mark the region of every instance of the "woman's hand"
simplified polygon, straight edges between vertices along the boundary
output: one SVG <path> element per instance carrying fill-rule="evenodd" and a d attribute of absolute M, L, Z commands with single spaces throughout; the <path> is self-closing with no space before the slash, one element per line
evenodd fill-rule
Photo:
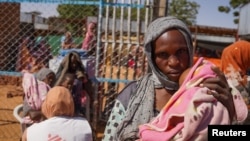
<path fill-rule="evenodd" d="M 215 78 L 208 78 L 203 81 L 200 86 L 209 88 L 210 89 L 215 91 L 217 92 L 209 91 L 209 94 L 211 94 L 227 108 L 229 112 L 229 115 L 232 123 L 232 121 L 235 115 L 235 109 L 233 99 L 233 97 L 231 93 L 231 89 L 228 84 L 225 76 L 220 70 L 218 67 L 212 66 L 211 69 L 216 73 L 217 77 Z"/>

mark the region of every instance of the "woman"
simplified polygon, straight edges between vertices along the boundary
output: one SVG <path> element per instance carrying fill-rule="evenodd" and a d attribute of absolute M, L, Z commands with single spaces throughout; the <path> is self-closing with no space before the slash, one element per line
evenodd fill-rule
<path fill-rule="evenodd" d="M 91 48 L 91 46 L 94 39 L 95 41 L 96 31 L 96 23 L 92 22 L 91 21 L 88 25 L 87 30 L 84 41 L 83 41 L 82 45 L 82 49 L 85 50 L 90 50 Z"/>
<path fill-rule="evenodd" d="M 32 124 L 35 122 L 40 122 L 40 118 L 42 121 L 41 111 L 40 113 L 42 103 L 44 100 L 50 88 L 54 85 L 55 77 L 55 73 L 51 70 L 47 68 L 42 68 L 35 74 L 30 73 L 27 71 L 23 71 L 22 85 L 25 95 L 24 94 L 23 111 L 23 117 L 24 115 L 23 124 L 23 129 Z"/>
<path fill-rule="evenodd" d="M 36 141 L 55 140 L 78 141 L 92 141 L 92 131 L 90 125 L 86 119 L 81 117 L 74 117 L 74 103 L 71 94 L 68 89 L 60 86 L 55 86 L 49 91 L 45 100 L 42 105 L 42 112 L 47 119 L 47 120 L 41 122 L 36 124 L 34 124 L 28 128 L 27 129 L 24 133 L 22 137 L 22 141 Z"/>
<path fill-rule="evenodd" d="M 150 24 L 145 39 L 145 53 L 147 57 L 148 63 L 153 73 L 149 73 L 142 77 L 138 80 L 130 84 L 119 94 L 106 127 L 103 140 L 105 141 L 110 140 L 120 141 L 127 140 L 135 140 L 139 138 L 138 130 L 138 126 L 142 124 L 147 123 L 153 118 L 158 115 L 163 106 L 168 102 L 171 97 L 179 88 L 178 81 L 180 76 L 184 70 L 193 65 L 193 53 L 192 38 L 189 29 L 183 22 L 176 18 L 171 16 L 169 17 L 162 17 L 157 19 Z M 216 90 L 217 93 L 213 92 L 211 94 L 224 105 L 228 108 L 229 112 L 231 118 L 239 116 L 235 112 L 232 96 L 230 92 L 230 89 L 223 74 L 219 70 L 218 68 L 212 67 L 212 70 L 219 76 L 215 78 L 208 78 L 201 83 L 201 86 L 206 87 L 212 90 Z"/>
<path fill-rule="evenodd" d="M 148 123 L 139 126 L 140 132 L 139 131 L 141 141 L 150 141 L 154 140 L 156 141 L 179 140 L 200 140 L 204 141 L 207 140 L 208 132 L 208 125 L 230 125 L 230 120 L 229 115 L 226 107 L 225 107 L 211 95 L 206 94 L 209 89 L 204 87 L 199 87 L 200 82 L 206 78 L 216 77 L 216 74 L 211 70 L 211 66 L 215 65 L 208 61 L 202 60 L 205 58 L 200 58 L 191 69 L 184 71 L 180 77 L 179 82 L 180 87 L 178 91 L 173 95 L 167 103 L 162 109 L 158 116 Z M 236 110 L 244 113 L 238 119 L 242 122 L 245 120 L 247 112 L 247 108 L 245 104 L 239 99 L 235 99 Z M 239 92 L 233 93 L 234 97 L 239 97 L 241 96 Z"/>
<path fill-rule="evenodd" d="M 250 68 L 250 57 L 249 59 L 250 53 L 250 42 L 242 40 L 240 40 L 233 43 L 225 48 L 222 53 L 221 60 L 221 69 L 224 73 L 231 86 L 239 90 L 242 95 L 244 99 L 246 104 L 249 105 L 250 103 L 250 85 L 247 72 Z M 250 123 L 250 117 L 249 115 L 246 121 L 247 125 L 248 124 Z"/>
<path fill-rule="evenodd" d="M 61 82 L 62 84 L 63 79 L 67 73 L 73 74 L 74 76 L 74 84 L 72 89 L 72 93 L 75 104 L 75 113 L 78 114 L 80 113 L 82 107 L 80 106 L 82 105 L 81 101 L 85 96 L 86 98 L 90 97 L 90 101 L 92 100 L 93 92 L 92 84 L 91 80 L 88 79 L 88 76 L 83 65 L 80 57 L 78 53 L 74 51 L 73 51 L 71 52 L 65 56 L 60 65 L 56 74 L 56 86 L 60 85 Z M 88 93 L 83 93 L 86 91 Z"/>

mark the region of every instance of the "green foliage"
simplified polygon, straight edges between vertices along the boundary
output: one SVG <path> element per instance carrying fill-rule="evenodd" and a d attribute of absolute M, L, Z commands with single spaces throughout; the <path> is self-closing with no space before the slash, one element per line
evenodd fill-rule
<path fill-rule="evenodd" d="M 62 4 L 57 7 L 57 10 L 59 14 L 59 18 L 62 18 L 66 20 L 67 22 L 66 26 L 65 24 L 67 30 L 73 32 L 71 33 L 79 34 L 83 31 L 80 30 L 85 26 L 82 22 L 86 17 L 91 16 L 97 16 L 98 14 L 98 6 L 92 5 L 80 5 L 66 4 Z M 100 1 L 98 0 L 91 0 L 94 1 Z M 83 0 L 78 0 L 81 1 L 85 1 Z"/>
<path fill-rule="evenodd" d="M 179 18 L 185 22 L 189 25 L 192 25 L 196 23 L 196 17 L 198 13 L 198 9 L 200 6 L 195 2 L 191 2 L 187 0 L 172 0 L 169 7 L 168 11 L 169 15 L 175 16 Z M 57 9 L 58 12 L 61 18 L 85 18 L 88 16 L 97 16 L 98 14 L 98 6 L 86 5 L 70 5 L 66 4 L 68 5 L 59 5 Z M 145 14 L 146 8 L 133 8 L 123 7 L 124 11 L 123 12 L 123 18 L 126 19 L 137 20 L 138 14 L 139 13 L 140 13 L 139 17 L 141 21 L 145 19 Z M 116 18 L 121 18 L 121 14 L 122 12 L 120 8 L 121 7 L 114 7 L 110 6 L 108 10 L 109 10 L 108 13 L 110 18 L 113 18 L 113 14 L 114 12 Z M 66 25 L 68 29 L 74 30 L 73 24 Z M 131 14 L 129 17 L 129 10 L 131 10 Z M 136 4 L 138 2 L 134 1 L 135 5 Z M 105 7 L 103 11 L 107 10 Z M 104 17 L 107 14 L 103 14 Z M 97 1 L 99 0 L 94 0 Z M 115 12 L 113 11 L 116 10 Z"/>
<path fill-rule="evenodd" d="M 84 18 L 88 16 L 92 16 L 97 15 L 98 6 L 97 8 L 97 6 L 89 5 L 71 5 L 68 4 L 64 5 L 59 5 L 57 9 L 58 13 L 59 13 L 60 17 L 65 18 Z"/>
<path fill-rule="evenodd" d="M 172 0 L 172 2 L 170 4 L 168 14 L 169 12 L 169 15 L 175 16 L 187 23 L 188 25 L 192 25 L 196 23 L 196 17 L 198 13 L 198 8 L 201 6 L 195 2 L 191 2 L 186 0 Z"/>
<path fill-rule="evenodd" d="M 229 0 L 229 5 L 231 6 L 219 6 L 218 9 L 219 12 L 229 13 L 232 9 L 233 10 L 234 20 L 233 20 L 235 24 L 238 24 L 239 20 L 238 17 L 239 19 L 239 8 L 244 5 L 250 2 L 250 0 Z"/>

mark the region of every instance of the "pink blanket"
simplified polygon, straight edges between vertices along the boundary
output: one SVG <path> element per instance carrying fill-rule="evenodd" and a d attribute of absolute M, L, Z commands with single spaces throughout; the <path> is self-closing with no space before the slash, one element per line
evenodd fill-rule
<path fill-rule="evenodd" d="M 151 123 L 141 125 L 139 128 L 139 132 L 141 140 L 146 141 L 159 141 L 178 140 L 182 141 L 187 140 L 207 140 L 207 129 L 208 125 L 213 124 L 230 124 L 230 118 L 227 109 L 211 95 L 207 95 L 208 88 L 204 88 L 198 87 L 201 81 L 209 77 L 216 77 L 215 73 L 210 69 L 213 64 L 200 58 L 192 68 L 183 83 L 179 90 L 175 93 L 161 111 L 159 115 L 150 122 Z M 245 105 L 240 105 L 242 106 L 242 111 L 247 113 Z M 242 114 L 240 119 L 245 119 L 246 115 Z M 236 106 L 236 113 L 240 113 L 237 110 L 241 110 Z M 238 94 L 239 98 L 240 96 L 239 92 Z M 242 103 L 241 99 L 239 102 Z"/>

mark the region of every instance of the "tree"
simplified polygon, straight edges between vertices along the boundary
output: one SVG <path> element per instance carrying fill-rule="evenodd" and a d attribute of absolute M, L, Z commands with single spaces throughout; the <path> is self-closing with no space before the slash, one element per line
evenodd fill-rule
<path fill-rule="evenodd" d="M 71 4 L 60 4 L 59 6 L 58 4 L 57 10 L 59 14 L 59 18 L 63 18 L 63 19 L 67 20 L 66 28 L 69 32 L 70 31 L 75 34 L 80 34 L 82 33 L 81 28 L 82 30 L 85 26 L 83 22 L 86 17 L 91 16 L 97 16 L 98 14 L 98 6 L 92 5 L 81 5 L 75 4 L 77 5 Z M 98 0 L 91 0 L 94 1 L 100 1 Z M 80 0 L 78 1 L 82 1 L 84 0 Z"/>
<path fill-rule="evenodd" d="M 198 13 L 198 9 L 200 6 L 195 2 L 191 2 L 187 0 L 172 0 L 169 7 L 168 11 L 169 15 L 175 16 L 185 22 L 189 25 L 192 25 L 196 23 L 196 16 Z M 80 5 L 64 4 L 58 6 L 57 10 L 61 18 L 85 18 L 88 16 L 97 16 L 98 14 L 98 6 L 94 5 Z M 136 20 L 137 18 L 137 8 L 131 8 L 131 20 Z M 140 19 L 143 20 L 145 19 L 145 8 L 141 8 L 140 11 Z M 124 18 L 125 20 L 128 16 L 128 10 L 126 6 L 124 9 Z M 113 13 L 114 8 L 118 8 L 110 6 L 109 11 L 108 11 L 111 18 Z M 121 13 L 120 9 L 116 11 L 116 18 L 120 18 Z M 138 4 L 136 0 L 133 0 L 134 4 Z M 100 1 L 98 0 L 92 0 L 95 1 Z M 104 7 L 104 11 L 106 10 Z"/>
<path fill-rule="evenodd" d="M 170 5 L 168 11 L 169 14 L 167 15 L 171 15 L 176 17 L 180 19 L 186 23 L 188 25 L 192 25 L 196 23 L 196 17 L 198 13 L 198 8 L 201 6 L 195 2 L 191 2 L 186 0 L 172 0 L 170 3 Z"/>
<path fill-rule="evenodd" d="M 233 16 L 235 17 L 234 22 L 236 24 L 238 24 L 239 20 L 239 9 L 241 6 L 246 4 L 250 2 L 250 0 L 230 0 L 229 2 L 230 6 L 219 6 L 218 9 L 219 12 L 229 13 L 232 9 L 233 11 Z"/>

